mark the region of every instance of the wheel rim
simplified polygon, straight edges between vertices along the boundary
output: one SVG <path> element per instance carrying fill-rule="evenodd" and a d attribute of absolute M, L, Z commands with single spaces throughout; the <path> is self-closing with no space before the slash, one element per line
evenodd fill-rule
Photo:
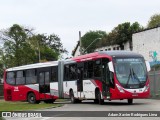
<path fill-rule="evenodd" d="M 28 101 L 31 103 L 34 103 L 35 101 L 35 96 L 31 94 L 30 93 Z"/>
<path fill-rule="evenodd" d="M 30 99 L 32 101 L 34 101 L 34 97 L 32 95 Z"/>

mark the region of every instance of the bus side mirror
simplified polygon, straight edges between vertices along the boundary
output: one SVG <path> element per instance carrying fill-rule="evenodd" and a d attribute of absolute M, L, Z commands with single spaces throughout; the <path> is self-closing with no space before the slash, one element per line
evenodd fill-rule
<path fill-rule="evenodd" d="M 114 72 L 113 62 L 112 61 L 108 63 L 109 71 Z"/>
<path fill-rule="evenodd" d="M 148 73 L 150 71 L 151 69 L 150 65 L 148 61 L 145 61 Z"/>

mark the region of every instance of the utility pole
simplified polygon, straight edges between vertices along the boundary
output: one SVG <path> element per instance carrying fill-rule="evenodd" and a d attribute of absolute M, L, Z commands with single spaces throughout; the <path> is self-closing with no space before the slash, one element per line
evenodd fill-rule
<path fill-rule="evenodd" d="M 80 55 L 82 55 L 82 48 L 81 35 L 81 31 L 79 31 L 79 41 L 80 47 L 79 52 L 80 50 Z"/>

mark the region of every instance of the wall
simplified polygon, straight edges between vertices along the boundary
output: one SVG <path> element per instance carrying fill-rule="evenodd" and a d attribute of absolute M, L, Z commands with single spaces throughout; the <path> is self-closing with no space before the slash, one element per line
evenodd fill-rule
<path fill-rule="evenodd" d="M 120 49 L 118 45 L 115 45 L 111 46 L 107 46 L 99 48 L 98 48 L 94 51 L 104 51 L 115 50 L 113 49 L 118 50 Z"/>
<path fill-rule="evenodd" d="M 159 88 L 160 84 L 160 71 L 153 71 L 149 72 L 150 86 L 151 96 L 154 97 L 160 97 L 160 86 Z"/>
<path fill-rule="evenodd" d="M 129 51 L 130 51 L 130 47 L 129 42 L 126 42 L 124 45 L 124 50 Z"/>
<path fill-rule="evenodd" d="M 98 48 L 94 51 L 103 51 L 116 50 L 120 50 L 120 46 L 118 45 L 114 45 L 110 46 L 107 46 L 99 48 Z M 129 44 L 129 42 L 126 42 L 124 45 L 124 50 L 130 51 Z"/>
<path fill-rule="evenodd" d="M 153 62 L 160 61 L 160 27 L 159 27 L 152 29 L 148 30 L 133 34 L 132 37 L 133 46 L 133 50 L 134 52 L 142 54 L 146 60 L 150 61 L 148 62 Z"/>

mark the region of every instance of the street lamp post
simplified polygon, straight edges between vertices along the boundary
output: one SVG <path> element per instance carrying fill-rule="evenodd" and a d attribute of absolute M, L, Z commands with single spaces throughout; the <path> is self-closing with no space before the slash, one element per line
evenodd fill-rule
<path fill-rule="evenodd" d="M 93 40 L 91 44 L 87 46 L 87 48 L 83 51 L 83 55 L 89 47 L 96 41 L 102 39 L 100 38 L 95 38 L 97 39 Z"/>
<path fill-rule="evenodd" d="M 40 49 L 39 40 L 37 41 L 38 49 L 38 56 L 39 62 L 40 64 L 41 57 L 40 53 Z M 34 35 L 30 30 L 26 29 L 23 29 L 26 31 L 32 34 L 33 37 Z"/>

